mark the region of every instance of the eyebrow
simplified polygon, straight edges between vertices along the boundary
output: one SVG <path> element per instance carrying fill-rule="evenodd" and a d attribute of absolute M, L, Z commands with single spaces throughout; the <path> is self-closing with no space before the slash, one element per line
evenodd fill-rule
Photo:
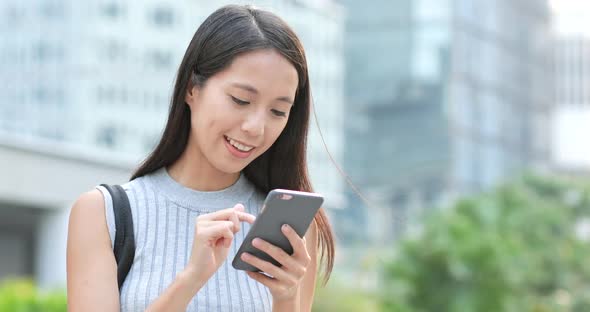
<path fill-rule="evenodd" d="M 234 87 L 239 88 L 244 90 L 255 94 L 259 94 L 258 90 L 252 86 L 247 84 L 237 83 L 232 83 L 231 86 Z M 288 103 L 288 104 L 293 105 L 293 101 L 290 97 L 286 96 L 281 96 L 277 98 L 276 99 L 276 100 Z"/>

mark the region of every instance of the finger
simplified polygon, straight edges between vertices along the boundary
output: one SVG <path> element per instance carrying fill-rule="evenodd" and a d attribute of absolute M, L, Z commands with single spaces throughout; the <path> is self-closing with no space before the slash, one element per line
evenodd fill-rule
<path fill-rule="evenodd" d="M 208 220 L 197 219 L 196 224 L 197 227 L 202 228 L 211 226 L 216 224 L 220 222 L 227 222 L 231 223 L 231 230 L 235 233 L 236 233 L 240 230 L 241 226 L 239 221 L 239 217 L 240 216 L 236 215 L 234 217 L 230 217 L 230 220 L 216 220 L 212 221 Z M 237 230 L 236 227 L 236 223 L 237 225 Z"/>
<path fill-rule="evenodd" d="M 253 223 L 256 217 L 246 212 L 236 211 L 234 207 L 202 215 L 197 218 L 200 220 L 207 221 L 211 221 L 230 220 L 230 216 L 237 213 L 239 221 L 245 221 L 251 223 Z"/>
<path fill-rule="evenodd" d="M 223 245 L 225 248 L 229 248 L 231 246 L 233 239 L 234 238 L 224 238 L 223 241 Z"/>
<path fill-rule="evenodd" d="M 197 227 L 202 229 L 207 227 L 216 226 L 220 224 L 221 223 L 228 224 L 232 226 L 233 226 L 233 222 L 225 220 L 217 221 L 202 220 L 198 220 L 196 224 Z"/>
<path fill-rule="evenodd" d="M 230 220 L 233 224 L 233 232 L 236 233 L 240 231 L 240 223 L 237 210 L 236 212 L 235 210 L 233 214 L 230 214 Z"/>
<path fill-rule="evenodd" d="M 272 244 L 260 238 L 256 238 L 252 241 L 252 245 L 256 248 L 264 252 L 273 258 L 282 265 L 288 268 L 295 268 L 298 266 L 296 260 L 279 247 L 275 246 Z"/>
<path fill-rule="evenodd" d="M 249 253 L 245 252 L 241 254 L 241 259 L 247 263 L 272 276 L 276 279 L 283 281 L 291 280 L 290 275 L 284 270 L 267 261 L 261 259 Z"/>
<path fill-rule="evenodd" d="M 237 212 L 238 219 L 242 222 L 247 222 L 251 224 L 253 224 L 256 219 L 257 218 L 253 215 L 245 212 Z"/>
<path fill-rule="evenodd" d="M 256 218 L 255 216 L 249 213 L 245 212 L 245 208 L 243 204 L 239 203 L 234 206 L 234 210 L 237 212 L 238 218 L 240 221 L 247 222 L 251 224 L 253 224 Z"/>
<path fill-rule="evenodd" d="M 205 241 L 209 243 L 217 241 L 219 239 L 228 239 L 233 241 L 234 234 L 232 230 L 233 226 L 233 223 L 229 221 L 218 221 L 216 222 L 208 222 L 203 224 L 199 224 L 201 228 L 198 228 L 197 235 L 201 241 Z"/>
<path fill-rule="evenodd" d="M 286 236 L 290 243 L 293 248 L 293 256 L 299 259 L 305 259 L 308 254 L 306 246 L 304 239 L 299 236 L 292 227 L 285 223 L 281 228 L 281 230 L 285 236 Z"/>
<path fill-rule="evenodd" d="M 230 248 L 232 241 L 233 243 L 234 233 L 228 228 L 226 228 L 217 233 L 220 236 L 213 237 L 209 240 L 216 245 L 214 246 L 222 246 L 226 248 Z"/>
<path fill-rule="evenodd" d="M 248 276 L 264 285 L 270 289 L 278 288 L 280 286 L 279 281 L 259 272 L 255 272 L 247 271 Z"/>
<path fill-rule="evenodd" d="M 227 230 L 231 231 L 233 227 L 233 222 L 229 221 L 213 221 L 211 222 L 206 222 L 205 225 L 204 229 L 210 233 L 216 233 L 219 231 L 227 229 Z"/>
<path fill-rule="evenodd" d="M 241 211 L 239 212 L 244 212 L 245 210 L 245 208 L 243 204 L 239 203 L 235 205 L 234 208 L 236 210 Z"/>
<path fill-rule="evenodd" d="M 229 208 L 205 214 L 199 216 L 199 220 L 206 220 L 210 221 L 219 220 L 227 220 L 229 219 L 229 215 L 235 212 L 234 208 L 232 207 L 233 208 Z"/>

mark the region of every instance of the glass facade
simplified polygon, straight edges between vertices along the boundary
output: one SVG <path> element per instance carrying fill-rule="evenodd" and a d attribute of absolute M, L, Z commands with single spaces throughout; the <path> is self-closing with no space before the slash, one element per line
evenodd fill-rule
<path fill-rule="evenodd" d="M 582 108 L 586 108 L 590 107 L 590 35 L 558 35 L 555 41 L 554 57 L 555 75 L 556 79 L 555 90 L 556 96 L 555 103 L 559 106 L 568 106 Z"/>
<path fill-rule="evenodd" d="M 590 28 L 584 26 L 589 25 L 588 18 L 590 7 L 587 2 L 575 1 L 568 2 L 554 1 L 553 33 L 555 37 L 553 51 L 555 78 L 555 108 L 553 112 L 552 129 L 553 129 L 552 146 L 553 169 L 571 175 L 587 175 L 590 167 L 590 146 L 586 144 L 580 144 L 579 137 L 590 131 L 588 120 L 590 120 Z"/>
<path fill-rule="evenodd" d="M 544 1 L 526 1 L 515 3 L 510 1 L 424 0 L 399 0 L 395 1 L 378 1 L 371 6 L 355 1 L 342 1 L 349 13 L 346 28 L 346 49 L 347 75 L 346 88 L 347 108 L 345 158 L 346 168 L 353 180 L 369 198 L 370 207 L 366 207 L 354 192 L 348 192 L 349 204 L 339 215 L 340 232 L 349 240 L 359 240 L 355 225 L 361 220 L 365 237 L 376 243 L 386 243 L 398 237 L 427 207 L 444 204 L 449 198 L 489 189 L 506 178 L 530 166 L 542 166 L 548 158 L 546 125 L 551 101 L 548 21 L 548 7 Z"/>
<path fill-rule="evenodd" d="M 468 1 L 455 1 L 453 20 L 453 46 L 449 109 L 454 137 L 454 159 L 451 179 L 453 190 L 461 194 L 489 189 L 504 178 L 513 176 L 529 166 L 542 167 L 549 161 L 548 124 L 553 98 L 551 56 L 551 43 L 548 4 L 543 1 L 525 1 L 521 2 L 501 1 L 478 2 L 478 6 Z"/>
<path fill-rule="evenodd" d="M 221 6 L 236 1 L 180 1 L 165 3 L 134 3 L 100 0 L 81 3 L 44 2 L 34 3 L 0 3 L 0 61 L 3 69 L 0 76 L 0 133 L 32 141 L 42 140 L 73 145 L 85 151 L 110 151 L 118 155 L 139 160 L 151 150 L 159 137 L 166 119 L 176 71 L 188 44 L 198 26 L 208 15 Z M 344 57 L 342 43 L 344 16 L 340 6 L 330 1 L 274 1 L 258 1 L 258 6 L 272 10 L 284 18 L 300 36 L 306 49 L 317 116 L 326 144 L 336 162 L 341 164 L 342 150 Z M 317 190 L 325 194 L 329 206 L 337 208 L 343 205 L 342 179 L 327 155 L 313 116 L 310 125 L 309 159 L 312 178 Z M 25 21 L 36 20 L 33 24 Z"/>

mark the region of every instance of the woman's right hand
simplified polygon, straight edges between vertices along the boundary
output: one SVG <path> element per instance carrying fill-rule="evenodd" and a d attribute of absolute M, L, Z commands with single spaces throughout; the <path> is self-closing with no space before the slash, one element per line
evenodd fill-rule
<path fill-rule="evenodd" d="M 235 234 L 240 230 L 240 222 L 247 222 L 251 224 L 255 221 L 255 216 L 245 212 L 243 204 L 236 204 L 234 207 L 199 216 L 196 220 L 194 237 L 190 259 L 185 269 L 199 282 L 204 284 L 213 275 L 226 259 Z"/>

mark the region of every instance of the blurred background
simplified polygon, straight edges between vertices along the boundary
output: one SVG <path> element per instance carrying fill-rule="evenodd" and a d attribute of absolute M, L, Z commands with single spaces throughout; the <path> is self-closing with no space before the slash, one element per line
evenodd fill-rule
<path fill-rule="evenodd" d="M 315 189 L 327 197 L 326 206 L 336 233 L 338 247 L 335 271 L 327 287 L 317 289 L 315 311 L 590 311 L 590 240 L 590 1 L 583 0 L 270 0 L 245 2 L 273 11 L 285 19 L 301 37 L 308 56 L 315 112 L 310 124 L 309 167 Z M 40 311 L 65 311 L 65 252 L 69 209 L 79 194 L 101 183 L 123 183 L 157 142 L 165 122 L 176 70 L 193 33 L 209 14 L 230 1 L 205 0 L 92 0 L 84 1 L 30 0 L 0 2 L 0 285 L 0 311 L 16 311 L 18 305 L 33 305 Z"/>

